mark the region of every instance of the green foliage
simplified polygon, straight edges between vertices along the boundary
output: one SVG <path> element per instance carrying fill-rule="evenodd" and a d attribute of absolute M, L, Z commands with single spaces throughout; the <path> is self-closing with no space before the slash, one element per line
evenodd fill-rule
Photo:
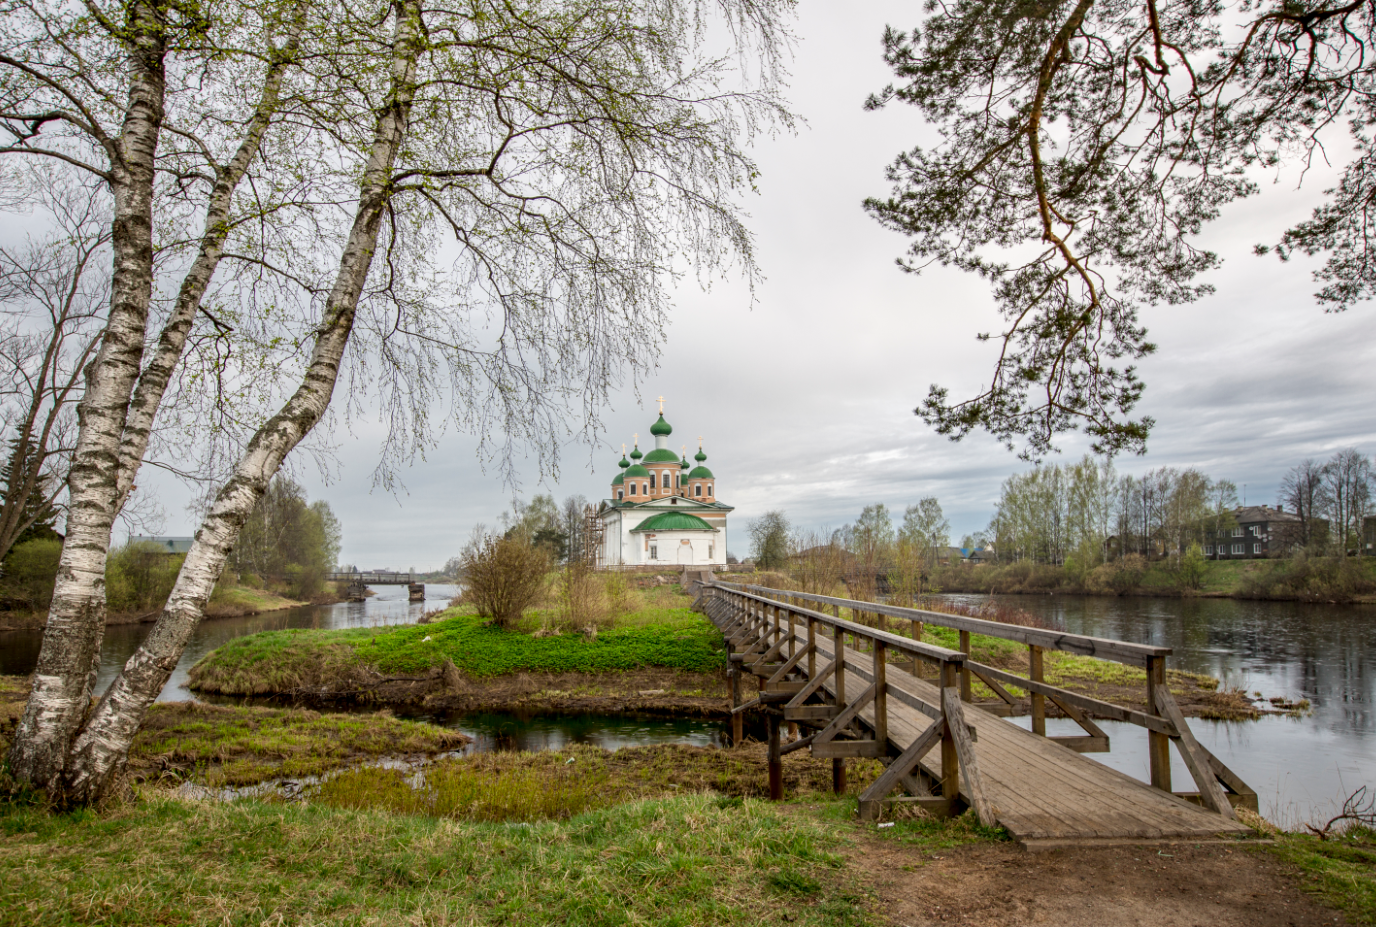
<path fill-rule="evenodd" d="M 279 475 L 269 486 L 244 525 L 230 560 L 231 567 L 239 573 L 269 578 L 278 590 L 295 599 L 306 599 L 322 591 L 325 576 L 336 564 L 342 541 L 342 527 L 327 502 L 320 500 L 308 504 L 304 488 L 288 478 Z"/>
<path fill-rule="evenodd" d="M 62 548 L 62 541 L 53 539 L 33 539 L 16 545 L 3 560 L 3 577 L 0 581 L 0 596 L 14 607 L 25 608 L 37 611 L 47 610 L 51 601 L 55 579 Z"/>
<path fill-rule="evenodd" d="M 502 628 L 512 627 L 520 619 L 525 611 L 537 605 L 544 596 L 547 574 L 550 568 L 550 558 L 546 548 L 535 544 L 520 532 L 510 532 L 506 537 L 485 537 L 465 550 L 461 563 L 465 585 L 464 599 L 476 607 L 480 616 L 491 618 Z"/>
<path fill-rule="evenodd" d="M 784 513 L 779 511 L 769 511 L 750 522 L 747 530 L 751 539 L 753 555 L 756 567 L 763 570 L 776 570 L 787 564 L 789 556 L 789 545 L 790 525 Z"/>
<path fill-rule="evenodd" d="M 1325 602 L 1334 601 L 1349 601 L 1356 596 L 1376 590 L 1376 561 L 1370 558 L 1359 559 L 1340 556 L 1318 556 L 1302 551 L 1288 560 L 1268 563 L 1265 569 L 1247 574 L 1242 579 L 1238 593 L 1241 597 Z"/>
<path fill-rule="evenodd" d="M 1208 562 L 1205 557 L 1201 546 L 1196 542 L 1191 544 L 1182 557 L 1179 571 L 1182 584 L 1191 589 L 1200 590 L 1207 571 Z"/>
<path fill-rule="evenodd" d="M 135 542 L 112 551 L 107 561 L 106 574 L 106 592 L 107 608 L 117 612 L 148 612 L 160 608 L 170 594 L 186 555 L 168 553 L 156 544 L 145 542 Z"/>

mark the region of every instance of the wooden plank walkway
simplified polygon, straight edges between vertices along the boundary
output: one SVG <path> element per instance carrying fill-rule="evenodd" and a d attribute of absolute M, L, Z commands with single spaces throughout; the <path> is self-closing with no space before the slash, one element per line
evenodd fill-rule
<path fill-rule="evenodd" d="M 1112 769 L 1092 759 L 968 703 L 964 707 L 966 722 L 977 731 L 974 748 L 985 793 L 999 822 L 1017 841 L 1033 849 L 1067 845 L 1119 844 L 1169 840 L 1201 840 L 1249 833 L 1248 827 Z M 889 748 L 901 753 L 937 721 L 893 696 L 886 703 Z M 941 705 L 941 691 L 934 683 L 914 676 L 900 663 L 888 663 L 885 676 L 891 693 L 895 688 L 934 706 Z M 848 686 L 862 688 L 873 681 L 872 655 L 847 646 L 845 663 Z M 831 661 L 836 650 L 830 635 L 820 633 L 815 641 L 818 668 Z M 937 780 L 941 777 L 939 760 L 931 754 L 920 765 Z M 875 708 L 871 704 L 860 712 L 859 718 L 872 729 Z M 962 776 L 960 795 L 971 804 L 968 784 Z M 723 616 L 710 616 L 721 627 L 731 621 Z M 798 633 L 806 644 L 806 628 L 799 626 Z M 822 686 L 835 696 L 832 680 Z M 800 664 L 798 670 L 806 676 L 806 667 Z"/>

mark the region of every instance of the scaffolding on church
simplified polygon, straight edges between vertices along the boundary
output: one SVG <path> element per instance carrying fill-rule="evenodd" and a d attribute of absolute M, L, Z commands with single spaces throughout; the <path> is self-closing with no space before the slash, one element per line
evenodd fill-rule
<path fill-rule="evenodd" d="M 595 571 L 603 569 L 604 524 L 594 505 L 589 505 L 585 508 L 581 539 L 580 560 L 589 569 Z"/>

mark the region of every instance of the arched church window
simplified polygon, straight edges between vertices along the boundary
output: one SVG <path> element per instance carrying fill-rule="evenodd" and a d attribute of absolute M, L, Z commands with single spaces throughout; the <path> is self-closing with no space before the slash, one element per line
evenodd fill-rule
<path fill-rule="evenodd" d="M 632 496 L 636 495 L 636 484 L 630 482 L 629 487 L 629 491 Z"/>
<path fill-rule="evenodd" d="M 710 496 L 713 494 L 712 489 L 712 485 L 708 483 L 707 491 L 707 495 Z"/>
<path fill-rule="evenodd" d="M 642 483 L 642 491 L 644 495 L 649 495 L 648 484 Z"/>
<path fill-rule="evenodd" d="M 650 475 L 650 488 L 652 489 L 656 488 L 656 479 L 655 472 L 652 471 Z"/>
<path fill-rule="evenodd" d="M 702 494 L 702 484 L 697 484 L 694 488 L 694 495 L 700 497 Z"/>

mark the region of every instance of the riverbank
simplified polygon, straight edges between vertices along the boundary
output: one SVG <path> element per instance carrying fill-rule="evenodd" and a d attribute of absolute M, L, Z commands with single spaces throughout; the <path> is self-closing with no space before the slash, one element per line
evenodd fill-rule
<path fill-rule="evenodd" d="M 1070 565 L 1039 564 L 1026 561 L 1004 564 L 954 564 L 936 568 L 929 577 L 932 591 L 945 593 L 1008 594 L 1114 595 L 1222 598 L 1330 603 L 1376 603 L 1376 558 L 1324 558 L 1299 556 L 1284 560 L 1204 561 L 1194 577 L 1168 561 L 1149 561 L 1132 556 L 1085 572 Z"/>
<path fill-rule="evenodd" d="M 333 591 L 331 583 L 326 590 L 305 601 L 294 600 L 265 590 L 239 586 L 217 589 L 205 612 L 205 619 L 239 618 L 267 612 L 312 605 L 328 605 L 345 601 Z M 0 612 L 0 631 L 39 630 L 46 625 L 47 611 L 39 612 Z M 111 626 L 144 624 L 156 622 L 160 609 L 144 612 L 107 612 L 106 625 Z"/>
<path fill-rule="evenodd" d="M 326 705 L 334 703 L 374 704 L 430 711 L 456 710 L 646 712 L 689 717 L 724 717 L 729 711 L 724 644 L 716 627 L 690 609 L 691 599 L 677 585 L 655 588 L 646 606 L 598 632 L 553 633 L 546 615 L 534 611 L 515 629 L 503 630 L 476 616 L 469 607 L 450 608 L 423 625 L 326 631 L 296 630 L 266 632 L 232 640 L 201 659 L 189 672 L 190 690 L 206 695 L 285 698 Z M 1046 653 L 1044 680 L 1127 708 L 1145 708 L 1145 672 L 1139 668 L 1058 652 Z M 1187 716 L 1226 720 L 1254 720 L 1274 708 L 1255 706 L 1244 692 L 1221 688 L 1218 678 L 1171 669 L 1167 680 Z M 974 659 L 1021 675 L 1027 672 L 1025 649 L 1008 641 L 976 635 L 971 642 Z M 956 632 L 928 625 L 922 640 L 951 648 L 959 647 Z M 1008 686 L 1020 714 L 1031 710 L 1027 692 Z M 971 692 L 977 701 L 996 701 L 995 694 L 976 679 Z M 1048 717 L 1060 716 L 1055 705 L 1047 705 Z"/>
<path fill-rule="evenodd" d="M 276 696 L 325 702 L 342 701 L 455 710 L 538 710 L 542 711 L 661 712 L 691 716 L 721 716 L 727 711 L 724 643 L 714 626 L 688 608 L 692 600 L 675 587 L 661 587 L 649 594 L 642 608 L 601 629 L 555 633 L 546 614 L 532 611 L 516 629 L 504 630 L 475 615 L 470 606 L 451 607 L 422 625 L 325 631 L 297 630 L 265 632 L 230 641 L 190 668 L 189 687 L 197 693 L 234 696 Z"/>

